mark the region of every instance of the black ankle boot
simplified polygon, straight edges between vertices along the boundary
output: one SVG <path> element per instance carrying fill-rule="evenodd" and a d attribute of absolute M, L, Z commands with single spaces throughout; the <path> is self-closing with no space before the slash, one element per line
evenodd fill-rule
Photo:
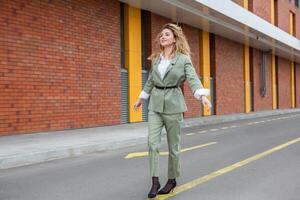
<path fill-rule="evenodd" d="M 152 186 L 150 192 L 148 194 L 148 198 L 153 198 L 157 196 L 157 193 L 160 187 L 159 178 L 157 177 L 152 177 Z"/>
<path fill-rule="evenodd" d="M 166 184 L 158 193 L 159 194 L 169 194 L 171 190 L 173 190 L 176 186 L 176 179 L 168 179 L 167 183 Z"/>

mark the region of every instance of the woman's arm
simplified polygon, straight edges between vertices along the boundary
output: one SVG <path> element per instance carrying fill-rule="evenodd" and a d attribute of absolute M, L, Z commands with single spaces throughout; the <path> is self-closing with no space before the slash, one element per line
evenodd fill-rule
<path fill-rule="evenodd" d="M 154 86 L 152 74 L 152 68 L 149 73 L 148 79 L 147 80 L 142 91 L 139 96 L 137 101 L 136 102 L 134 106 L 134 110 L 137 111 L 142 104 L 143 104 L 144 100 L 148 99 L 152 90 Z"/>
<path fill-rule="evenodd" d="M 189 57 L 187 57 L 184 65 L 186 78 L 193 93 L 195 98 L 202 101 L 202 104 L 205 106 L 211 107 L 211 104 L 210 101 L 205 97 L 210 95 L 210 90 L 204 88 L 195 70 Z"/>
<path fill-rule="evenodd" d="M 186 79 L 187 80 L 190 87 L 193 93 L 194 95 L 196 91 L 200 89 L 204 89 L 204 88 L 196 73 L 195 68 L 193 66 L 191 61 L 189 57 L 186 56 L 185 62 L 184 63 L 184 67 Z M 196 92 L 202 95 L 206 95 L 205 94 L 201 94 L 204 92 Z"/>
<path fill-rule="evenodd" d="M 143 88 L 143 91 L 148 94 L 150 94 L 154 86 L 152 74 L 152 68 L 149 73 L 148 79 L 147 80 Z"/>

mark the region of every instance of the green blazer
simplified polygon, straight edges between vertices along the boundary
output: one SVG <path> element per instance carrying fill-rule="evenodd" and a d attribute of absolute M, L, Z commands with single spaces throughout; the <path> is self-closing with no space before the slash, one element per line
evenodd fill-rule
<path fill-rule="evenodd" d="M 188 56 L 181 53 L 177 53 L 172 59 L 169 66 L 168 66 L 163 80 L 161 80 L 159 72 L 157 68 L 160 62 L 160 57 L 156 60 L 152 62 L 152 67 L 149 73 L 148 79 L 143 89 L 146 93 L 150 94 L 150 97 L 148 109 L 152 111 L 169 114 L 180 113 L 187 111 L 187 107 L 184 98 L 183 94 L 180 87 L 186 79 L 193 93 L 198 89 L 203 89 L 203 86 L 197 75 L 190 59 Z M 163 89 L 159 89 L 154 86 L 164 87 L 177 86 L 177 88 Z"/>

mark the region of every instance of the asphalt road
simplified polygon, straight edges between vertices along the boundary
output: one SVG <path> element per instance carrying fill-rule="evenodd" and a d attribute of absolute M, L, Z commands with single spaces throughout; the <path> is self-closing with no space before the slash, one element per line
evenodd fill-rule
<path fill-rule="evenodd" d="M 178 181 L 178 188 L 169 196 L 160 196 L 156 199 L 201 200 L 300 200 L 300 114 L 290 114 L 239 121 L 216 125 L 187 128 L 182 131 L 182 152 L 181 156 L 182 174 Z M 75 158 L 53 161 L 41 164 L 5 170 L 0 170 L 0 200 L 137 200 L 146 199 L 151 184 L 149 175 L 148 158 L 143 152 L 147 152 L 147 146 L 138 146 L 131 148 L 127 148 L 113 151 L 94 153 Z M 163 186 L 167 179 L 167 155 L 162 155 L 160 161 L 161 173 L 160 180 Z M 167 151 L 166 141 L 164 138 L 161 147 L 162 152 Z M 125 158 L 128 154 L 131 158 Z"/>

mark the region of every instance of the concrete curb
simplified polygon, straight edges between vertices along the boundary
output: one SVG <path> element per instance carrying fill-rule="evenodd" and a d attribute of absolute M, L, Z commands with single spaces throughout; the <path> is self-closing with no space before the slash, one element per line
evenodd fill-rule
<path fill-rule="evenodd" d="M 147 143 L 147 123 L 143 122 L 144 123 L 137 123 L 121 125 L 94 128 L 80 129 L 61 131 L 22 135 L 0 137 L 0 169 L 4 169 L 40 163 L 53 160 L 65 158 L 69 158 L 95 152 L 118 149 Z M 239 120 L 249 119 L 300 112 L 300 109 L 287 109 L 285 110 L 266 111 L 251 113 L 243 113 L 228 115 L 202 117 L 190 119 L 186 119 L 183 128 L 196 126 L 217 124 Z M 165 131 L 163 131 L 163 135 L 165 135 Z"/>

